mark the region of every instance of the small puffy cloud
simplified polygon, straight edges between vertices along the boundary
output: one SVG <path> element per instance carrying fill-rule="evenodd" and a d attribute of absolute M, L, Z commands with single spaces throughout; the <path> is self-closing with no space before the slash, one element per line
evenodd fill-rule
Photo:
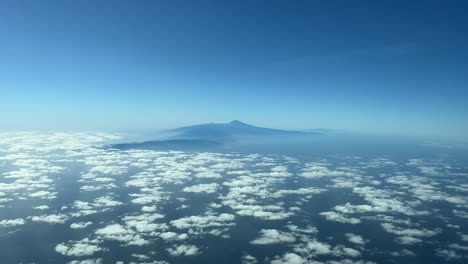
<path fill-rule="evenodd" d="M 127 243 L 129 245 L 145 245 L 149 243 L 148 241 L 144 239 L 134 231 L 119 224 L 112 224 L 97 230 L 96 229 L 95 233 L 100 239 L 107 240 L 113 240 Z"/>
<path fill-rule="evenodd" d="M 269 176 L 274 177 L 288 177 L 292 175 L 293 174 L 289 173 L 287 167 L 283 166 L 276 166 L 272 168 L 271 169 L 271 173 L 270 171 Z"/>
<path fill-rule="evenodd" d="M 53 224 L 62 224 L 66 222 L 69 218 L 70 217 L 64 214 L 52 214 L 50 215 L 45 215 L 37 216 L 33 216 L 31 219 L 36 222 L 41 222 Z"/>
<path fill-rule="evenodd" d="M 458 244 L 452 243 L 453 244 L 449 244 L 449 248 L 459 250 L 468 251 L 468 246 L 466 246 Z"/>
<path fill-rule="evenodd" d="M 57 193 L 55 192 L 46 191 L 42 190 L 43 191 L 39 191 L 29 194 L 29 197 L 36 198 L 45 199 L 49 199 L 49 200 L 57 198 L 56 197 Z"/>
<path fill-rule="evenodd" d="M 76 223 L 72 223 L 70 226 L 70 228 L 75 229 L 81 229 L 85 228 L 93 223 L 91 222 L 80 222 Z"/>
<path fill-rule="evenodd" d="M 392 252 L 391 255 L 396 257 L 407 256 L 416 256 L 416 254 L 414 252 L 407 249 L 404 249 L 398 252 Z"/>
<path fill-rule="evenodd" d="M 159 234 L 159 237 L 166 241 L 173 241 L 184 240 L 188 238 L 188 235 L 186 234 L 180 234 L 173 232 L 164 232 Z"/>
<path fill-rule="evenodd" d="M 169 252 L 170 255 L 175 256 L 184 256 L 197 255 L 201 253 L 198 247 L 194 245 L 190 245 L 183 244 L 179 245 L 176 245 L 170 248 L 165 249 Z"/>
<path fill-rule="evenodd" d="M 332 254 L 338 257 L 358 257 L 362 254 L 359 251 L 352 248 L 349 248 L 342 245 L 338 245 L 333 248 Z"/>
<path fill-rule="evenodd" d="M 141 209 L 142 212 L 148 213 L 157 211 L 157 206 L 153 205 L 154 206 L 143 206 Z"/>
<path fill-rule="evenodd" d="M 132 254 L 131 256 L 138 259 L 142 261 L 150 259 L 150 257 L 146 255 L 142 254 Z"/>
<path fill-rule="evenodd" d="M 355 244 L 363 245 L 367 242 L 362 238 L 362 236 L 351 233 L 346 233 L 345 235 L 348 241 Z"/>
<path fill-rule="evenodd" d="M 122 219 L 124 220 L 127 227 L 131 228 L 137 232 L 140 233 L 151 233 L 160 230 L 166 230 L 167 228 L 167 224 L 163 223 L 154 223 L 155 220 L 159 219 L 164 218 L 164 215 L 155 213 L 150 214 L 146 213 L 148 214 L 132 215 L 126 216 Z"/>
<path fill-rule="evenodd" d="M 440 231 L 438 230 L 420 229 L 406 228 L 398 227 L 394 225 L 391 223 L 382 223 L 381 225 L 386 232 L 398 235 L 398 236 L 411 237 L 429 237 L 437 235 Z"/>
<path fill-rule="evenodd" d="M 113 206 L 114 207 L 124 204 L 122 202 L 113 200 L 113 198 L 109 196 L 104 196 L 96 198 L 93 202 L 82 201 L 78 200 L 74 201 L 73 206 L 73 208 L 79 210 L 71 215 L 78 217 L 78 216 L 95 214 L 99 212 L 110 210 Z"/>
<path fill-rule="evenodd" d="M 236 210 L 236 214 L 243 216 L 251 216 L 258 219 L 265 220 L 280 220 L 285 219 L 289 217 L 295 213 L 291 212 L 287 212 L 283 207 L 276 205 L 269 205 L 247 204 L 242 204 L 238 202 L 240 201 L 234 200 L 224 200 L 222 204 L 230 206 L 232 209 Z"/>
<path fill-rule="evenodd" d="M 296 238 L 291 234 L 274 229 L 263 229 L 261 230 L 260 231 L 260 236 L 250 242 L 251 244 L 262 245 L 272 244 L 283 243 L 288 243 L 295 242 Z"/>
<path fill-rule="evenodd" d="M 195 228 L 201 229 L 211 227 L 215 227 L 230 226 L 234 225 L 233 221 L 235 218 L 235 216 L 231 214 L 224 213 L 217 215 L 212 214 L 202 215 L 197 215 L 180 218 L 169 222 L 174 226 L 180 229 L 184 229 Z"/>
<path fill-rule="evenodd" d="M 34 209 L 39 210 L 45 210 L 49 209 L 49 206 L 45 205 L 40 205 L 42 206 L 38 206 L 34 207 Z"/>
<path fill-rule="evenodd" d="M 5 219 L 0 221 L 0 226 L 7 227 L 11 227 L 21 225 L 23 225 L 27 222 L 22 218 L 19 218 L 15 219 Z"/>
<path fill-rule="evenodd" d="M 458 253 L 454 250 L 448 249 L 437 249 L 435 253 L 438 256 L 443 258 L 447 261 L 450 261 L 456 259 L 460 259 L 465 256 Z"/>
<path fill-rule="evenodd" d="M 462 241 L 467 242 L 468 242 L 468 235 L 462 233 L 458 233 Z"/>
<path fill-rule="evenodd" d="M 280 257 L 279 256 L 275 257 L 275 259 L 271 261 L 271 264 L 303 264 L 308 262 L 308 260 L 297 254 L 293 253 L 287 253 Z"/>
<path fill-rule="evenodd" d="M 332 250 L 330 245 L 326 243 L 321 242 L 314 239 L 308 241 L 304 243 L 299 244 L 294 247 L 294 251 L 301 254 L 306 255 L 314 256 L 321 255 L 327 255 L 332 253 Z"/>
<path fill-rule="evenodd" d="M 185 192 L 202 193 L 200 192 L 209 193 L 213 193 L 217 191 L 219 184 L 215 183 L 210 183 L 212 184 L 201 184 L 195 185 L 188 187 L 186 187 L 182 190 Z"/>
<path fill-rule="evenodd" d="M 394 240 L 398 243 L 404 245 L 410 245 L 420 243 L 424 241 L 421 239 L 409 236 L 400 236 L 402 237 L 398 237 Z"/>
<path fill-rule="evenodd" d="M 94 241 L 91 241 L 87 238 L 84 239 L 79 241 L 71 241 L 67 243 L 61 243 L 57 245 L 56 244 L 55 251 L 63 255 L 70 256 L 88 256 L 93 255 L 93 254 L 102 250 L 102 248 L 97 245 L 96 245 Z"/>
<path fill-rule="evenodd" d="M 332 221 L 343 223 L 353 224 L 357 224 L 361 223 L 361 220 L 356 218 L 351 217 L 347 217 L 342 214 L 338 213 L 334 211 L 330 211 L 328 212 L 324 212 L 320 213 L 320 215 L 325 216 L 327 220 Z"/>
<path fill-rule="evenodd" d="M 306 188 L 293 189 L 285 190 L 279 190 L 273 193 L 272 192 L 272 197 L 278 198 L 283 196 L 286 195 L 302 195 L 317 194 L 325 191 L 327 190 L 313 187 L 310 187 Z"/>
<path fill-rule="evenodd" d="M 253 256 L 248 254 L 244 254 L 241 259 L 241 263 L 244 264 L 256 264 L 258 263 L 257 259 Z"/>
<path fill-rule="evenodd" d="M 101 264 L 103 263 L 101 258 L 97 258 L 99 259 L 92 259 L 78 260 L 74 260 L 66 263 L 69 264 Z"/>

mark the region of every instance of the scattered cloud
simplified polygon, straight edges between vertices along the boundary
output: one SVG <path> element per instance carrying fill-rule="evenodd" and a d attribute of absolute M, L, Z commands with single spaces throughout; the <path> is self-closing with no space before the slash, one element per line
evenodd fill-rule
<path fill-rule="evenodd" d="M 197 255 L 201 253 L 198 247 L 194 245 L 190 245 L 183 244 L 179 245 L 176 245 L 172 247 L 167 249 L 170 255 L 175 256 L 186 256 Z"/>
<path fill-rule="evenodd" d="M 295 242 L 296 238 L 292 235 L 288 233 L 284 232 L 274 229 L 264 229 L 260 230 L 260 236 L 255 239 L 249 242 L 252 244 L 260 245 L 264 245 L 282 243 L 288 243 Z"/>

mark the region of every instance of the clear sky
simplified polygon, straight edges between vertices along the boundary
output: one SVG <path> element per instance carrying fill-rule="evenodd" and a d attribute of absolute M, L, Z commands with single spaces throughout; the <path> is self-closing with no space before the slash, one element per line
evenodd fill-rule
<path fill-rule="evenodd" d="M 131 129 L 155 129 L 207 122 L 226 122 L 236 119 L 249 123 L 278 128 L 336 128 L 357 131 L 415 134 L 457 138 L 468 138 L 468 1 L 259 1 L 82 1 L 25 1 L 7 0 L 0 2 L 0 130 L 37 129 L 95 129 L 108 130 Z"/>

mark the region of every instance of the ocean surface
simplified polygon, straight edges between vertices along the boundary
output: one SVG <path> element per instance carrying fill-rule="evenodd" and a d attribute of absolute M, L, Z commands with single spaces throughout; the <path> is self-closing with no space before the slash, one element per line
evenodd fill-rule
<path fill-rule="evenodd" d="M 103 146 L 111 142 L 125 142 L 125 136 L 111 133 L 54 133 L 21 132 L 0 134 L 0 263 L 327 263 L 359 264 L 372 263 L 468 263 L 468 147 L 461 145 L 426 140 L 416 141 L 405 138 L 329 135 L 301 138 L 250 139 L 237 142 L 215 152 L 197 151 L 120 150 Z"/>

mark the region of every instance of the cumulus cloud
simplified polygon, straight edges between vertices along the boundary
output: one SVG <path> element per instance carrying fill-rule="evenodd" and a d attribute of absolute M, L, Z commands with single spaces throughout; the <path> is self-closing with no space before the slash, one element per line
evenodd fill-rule
<path fill-rule="evenodd" d="M 62 224 L 66 222 L 69 218 L 69 216 L 64 214 L 50 214 L 52 215 L 47 215 L 35 216 L 31 217 L 31 220 L 37 222 L 42 222 L 52 224 Z"/>
<path fill-rule="evenodd" d="M 205 172 L 200 172 L 195 175 L 195 177 L 200 178 L 220 178 L 222 177 L 221 174 L 217 173 L 218 172 L 208 171 L 203 171 Z"/>
<path fill-rule="evenodd" d="M 29 197 L 44 199 L 55 199 L 57 194 L 56 192 L 53 192 L 41 190 L 42 191 L 39 191 L 29 194 Z"/>
<path fill-rule="evenodd" d="M 411 237 L 431 237 L 437 235 L 441 231 L 437 230 L 422 229 L 406 228 L 398 227 L 391 223 L 382 223 L 381 225 L 386 232 L 394 234 L 401 236 Z"/>
<path fill-rule="evenodd" d="M 75 229 L 81 229 L 85 228 L 90 225 L 92 225 L 92 222 L 80 222 L 76 223 L 72 223 L 70 226 L 70 228 Z"/>
<path fill-rule="evenodd" d="M 223 213 L 218 215 L 212 214 L 200 215 L 196 215 L 180 218 L 169 222 L 174 226 L 180 229 L 188 229 L 190 228 L 203 229 L 211 227 L 216 227 L 231 226 L 235 224 L 233 221 L 235 218 L 235 216 L 231 214 Z"/>
<path fill-rule="evenodd" d="M 179 245 L 176 245 L 170 248 L 165 249 L 169 252 L 170 255 L 175 256 L 179 256 L 183 255 L 184 256 L 197 255 L 201 253 L 198 247 L 194 245 L 190 245 L 183 244 Z"/>
<path fill-rule="evenodd" d="M 55 251 L 63 255 L 70 256 L 88 256 L 93 255 L 93 254 L 102 250 L 102 248 L 95 244 L 96 242 L 97 241 L 92 241 L 86 238 L 85 239 L 78 241 L 70 241 L 66 243 L 61 243 L 57 245 L 56 244 Z"/>
<path fill-rule="evenodd" d="M 122 202 L 114 200 L 111 196 L 103 196 L 97 198 L 92 202 L 83 201 L 79 200 L 74 201 L 73 206 L 74 209 L 77 209 L 77 211 L 73 213 L 73 216 L 77 217 L 79 216 L 95 214 L 99 212 L 101 212 L 109 210 L 113 207 L 115 207 L 123 204 Z"/>
<path fill-rule="evenodd" d="M 55 133 L 44 135 L 33 133 L 20 134 L 0 137 L 0 168 L 6 170 L 0 172 L 0 208 L 15 219 L 0 219 L 0 226 L 7 228 L 39 222 L 58 224 L 70 222 L 70 232 L 88 237 L 81 240 L 66 240 L 56 245 L 55 251 L 72 259 L 69 263 L 104 263 L 105 259 L 89 257 L 102 251 L 113 250 L 115 246 L 126 246 L 135 262 L 159 264 L 168 262 L 151 259 L 160 252 L 147 251 L 142 255 L 138 246 L 162 244 L 172 257 L 203 254 L 198 246 L 204 244 L 203 239 L 229 239 L 238 223 L 252 223 L 262 228 L 249 242 L 255 247 L 280 247 L 285 250 L 260 257 L 243 252 L 240 260 L 244 263 L 263 261 L 274 263 L 366 264 L 371 262 L 360 259 L 362 250 L 375 247 L 374 255 L 389 258 L 417 255 L 403 247 L 423 243 L 437 256 L 449 260 L 459 260 L 466 256 L 468 236 L 462 233 L 455 240 L 444 243 L 424 243 L 429 238 L 435 242 L 443 229 L 434 227 L 437 223 L 429 224 L 419 216 L 430 215 L 444 220 L 443 228 L 456 228 L 450 231 L 461 231 L 464 227 L 456 221 L 467 217 L 467 196 L 468 184 L 464 184 L 463 168 L 437 161 L 415 160 L 397 162 L 382 158 L 370 159 L 351 156 L 335 156 L 330 159 L 304 163 L 301 159 L 276 155 L 228 153 L 191 153 L 178 151 L 122 150 L 97 147 L 92 145 L 116 137 L 110 134 L 74 133 Z M 344 230 L 345 245 L 335 243 L 326 229 L 302 225 L 319 212 L 311 211 L 309 205 L 327 200 L 325 192 L 342 192 L 339 204 L 320 204 L 320 216 L 330 221 L 347 224 L 338 226 Z M 388 243 L 399 244 L 396 251 L 383 250 L 352 230 L 352 225 L 367 221 L 375 221 L 391 238 Z M 56 174 L 65 175 L 72 163 L 73 171 L 80 169 L 76 182 L 81 192 L 77 201 L 55 198 L 68 197 L 59 192 Z M 24 200 L 30 203 L 25 214 L 13 213 L 15 202 Z M 50 208 L 42 202 L 48 199 L 56 199 Z M 320 241 L 320 237 L 329 237 L 326 241 Z M 66 181 L 75 180 L 72 174 Z M 439 204 L 448 210 L 439 210 Z M 164 216 L 161 212 L 172 212 Z"/>
<path fill-rule="evenodd" d="M 262 245 L 272 244 L 283 243 L 290 243 L 295 241 L 296 239 L 294 236 L 286 232 L 281 231 L 274 229 L 263 229 L 261 230 L 260 231 L 260 236 L 250 242 L 251 244 Z"/>
<path fill-rule="evenodd" d="M 98 259 L 92 259 L 78 260 L 74 260 L 66 263 L 69 264 L 102 264 L 103 262 L 101 258 L 96 258 Z"/>
<path fill-rule="evenodd" d="M 141 237 L 141 236 L 134 231 L 119 224 L 112 224 L 97 230 L 96 229 L 95 233 L 100 239 L 107 240 L 113 240 L 127 243 L 127 245 L 137 245 L 139 246 L 148 244 L 149 242 Z"/>
<path fill-rule="evenodd" d="M 280 256 L 275 257 L 275 259 L 271 261 L 271 264 L 303 264 L 308 262 L 307 259 L 304 258 L 297 254 L 293 253 L 287 253 L 280 257 Z"/>
<path fill-rule="evenodd" d="M 248 254 L 244 254 L 241 259 L 241 263 L 244 264 L 254 264 L 258 263 L 258 260 L 253 256 Z"/>
<path fill-rule="evenodd" d="M 352 224 L 357 224 L 361 223 L 361 220 L 353 217 L 347 217 L 342 214 L 332 211 L 328 211 L 330 212 L 324 212 L 320 213 L 320 215 L 325 216 L 327 220 L 332 221 L 343 223 Z"/>
<path fill-rule="evenodd" d="M 346 233 L 345 235 L 348 241 L 352 243 L 360 245 L 364 245 L 366 242 L 362 237 L 362 236 L 351 233 Z"/>
<path fill-rule="evenodd" d="M 210 183 L 212 184 L 201 184 L 195 185 L 188 187 L 186 187 L 182 190 L 185 192 L 202 193 L 202 192 L 207 193 L 213 193 L 217 191 L 219 184 L 215 183 Z"/>
<path fill-rule="evenodd" d="M 7 227 L 11 227 L 15 226 L 22 225 L 26 224 L 26 221 L 22 218 L 18 218 L 16 219 L 8 219 L 0 220 L 0 226 Z"/>
<path fill-rule="evenodd" d="M 49 206 L 45 205 L 40 205 L 42 206 L 38 206 L 34 207 L 34 209 L 41 210 L 45 210 L 49 209 Z"/>
<path fill-rule="evenodd" d="M 180 234 L 173 232 L 162 232 L 164 233 L 160 233 L 159 236 L 160 237 L 164 240 L 167 241 L 175 241 L 184 240 L 188 238 L 188 235 L 186 234 Z"/>
<path fill-rule="evenodd" d="M 398 243 L 404 245 L 410 245 L 420 243 L 424 241 L 421 239 L 409 236 L 400 236 L 402 237 L 398 237 L 394 240 Z"/>

